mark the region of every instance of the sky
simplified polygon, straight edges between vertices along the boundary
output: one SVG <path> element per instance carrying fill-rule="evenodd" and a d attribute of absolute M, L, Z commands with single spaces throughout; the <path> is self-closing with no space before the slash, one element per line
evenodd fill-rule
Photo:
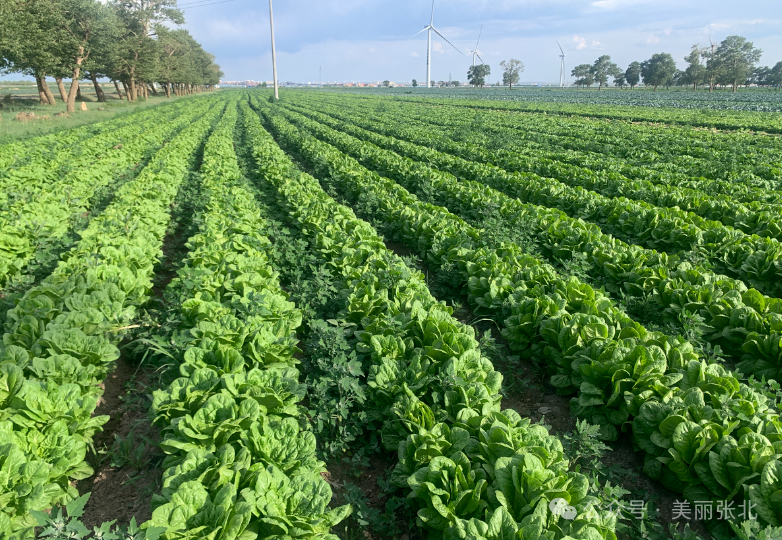
<path fill-rule="evenodd" d="M 772 66 L 782 59 L 782 6 L 778 0 L 518 0 L 435 0 L 434 25 L 458 50 L 433 34 L 432 75 L 433 80 L 465 80 L 481 25 L 483 29 L 478 49 L 482 59 L 493 68 L 489 81 L 501 80 L 500 61 L 516 57 L 525 64 L 521 82 L 558 82 L 560 69 L 558 41 L 565 51 L 567 76 L 574 65 L 593 62 L 599 55 L 608 54 L 621 68 L 659 52 L 670 52 L 681 68 L 686 66 L 683 59 L 695 42 L 704 45 L 735 34 L 743 35 L 764 51 L 760 64 Z M 429 23 L 431 0 L 276 0 L 274 6 L 278 75 L 280 81 L 313 82 L 322 81 L 423 81 L 426 76 L 426 32 L 412 37 Z M 224 80 L 272 80 L 268 3 L 263 0 L 232 0 L 227 2 L 185 9 L 186 28 L 215 56 L 225 74 Z M 179 0 L 183 5 L 194 0 Z"/>
<path fill-rule="evenodd" d="M 771 66 L 782 60 L 782 4 L 777 0 L 516 0 L 435 0 L 434 25 L 460 52 L 433 33 L 432 78 L 438 81 L 452 79 L 465 81 L 481 26 L 482 30 L 478 51 L 483 61 L 492 67 L 489 83 L 501 80 L 500 61 L 515 58 L 526 65 L 520 82 L 559 82 L 560 66 L 558 40 L 566 53 L 566 75 L 571 82 L 570 70 L 577 64 L 590 63 L 605 53 L 623 69 L 632 61 L 642 61 L 659 52 L 670 52 L 681 69 L 686 66 L 683 59 L 693 44 L 707 45 L 734 34 L 743 35 L 764 51 L 760 64 Z M 408 82 L 415 78 L 421 83 L 426 77 L 426 32 L 413 36 L 429 23 L 432 0 L 274 0 L 278 77 L 280 81 L 311 82 L 383 81 Z M 272 80 L 268 2 L 264 0 L 179 0 L 186 17 L 185 27 L 217 60 L 225 74 L 224 80 Z M 8 74 L 0 79 L 19 79 L 19 74 Z"/>

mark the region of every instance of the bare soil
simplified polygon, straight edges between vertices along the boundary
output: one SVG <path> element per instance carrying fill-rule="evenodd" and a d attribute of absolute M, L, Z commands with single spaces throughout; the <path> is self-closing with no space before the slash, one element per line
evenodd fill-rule
<path fill-rule="evenodd" d="M 160 491 L 163 470 L 159 467 L 163 456 L 156 444 L 160 437 L 158 428 L 153 426 L 150 411 L 152 388 L 158 386 L 155 370 L 144 366 L 135 366 L 128 362 L 123 355 L 118 361 L 116 367 L 101 385 L 104 391 L 94 415 L 109 415 L 110 419 L 94 439 L 95 454 L 88 457 L 96 473 L 91 477 L 80 481 L 77 486 L 81 494 L 92 492 L 81 521 L 90 529 L 107 521 L 116 520 L 118 525 L 127 525 L 134 516 L 138 524 L 151 518 L 151 495 Z M 177 262 L 182 258 L 187 238 L 187 223 L 181 219 L 174 229 L 168 231 L 163 241 L 163 256 L 156 268 L 151 301 L 162 302 L 164 290 L 176 274 Z M 140 460 L 118 466 L 112 464 L 128 461 L 119 458 L 115 443 L 132 437 L 133 449 L 143 443 L 146 447 Z"/>
<path fill-rule="evenodd" d="M 131 433 L 138 444 L 143 444 L 143 440 L 153 441 L 158 439 L 158 429 L 152 426 L 148 413 L 149 402 L 147 380 L 150 372 L 139 371 L 138 378 L 134 378 L 136 368 L 128 363 L 121 357 L 117 362 L 117 366 L 101 385 L 104 391 L 94 415 L 109 415 L 110 419 L 93 440 L 97 452 L 88 458 L 96 472 L 92 477 L 80 481 L 77 485 L 80 494 L 92 492 L 81 521 L 90 529 L 107 521 L 117 520 L 117 524 L 127 525 L 134 515 L 138 524 L 151 518 L 150 496 L 160 488 L 162 472 L 156 465 L 161 458 L 155 446 L 148 444 L 142 460 L 147 465 L 140 469 L 130 465 L 116 467 L 112 465 L 112 450 L 116 437 L 127 439 Z"/>

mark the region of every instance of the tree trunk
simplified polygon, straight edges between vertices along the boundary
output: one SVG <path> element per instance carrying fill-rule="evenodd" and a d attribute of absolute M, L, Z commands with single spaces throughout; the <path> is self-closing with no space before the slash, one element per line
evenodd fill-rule
<path fill-rule="evenodd" d="M 154 83 L 150 83 L 149 86 L 149 88 L 152 92 L 153 96 L 157 96 L 157 91 L 155 88 Z"/>
<path fill-rule="evenodd" d="M 164 87 L 166 98 L 171 98 L 171 93 L 169 85 L 169 83 L 164 83 L 163 87 Z"/>
<path fill-rule="evenodd" d="M 117 80 L 113 80 L 114 85 L 119 98 L 121 100 L 123 99 L 123 95 L 121 91 Z"/>
<path fill-rule="evenodd" d="M 137 88 L 135 79 L 132 76 L 129 81 L 130 91 L 130 101 L 136 102 L 137 98 Z"/>
<path fill-rule="evenodd" d="M 63 79 L 60 77 L 56 77 L 58 78 L 55 78 L 60 95 L 63 102 L 67 102 L 67 96 L 64 84 L 63 83 Z"/>
<path fill-rule="evenodd" d="M 80 86 L 77 87 L 77 92 L 76 99 L 80 101 L 84 101 L 80 88 Z"/>
<path fill-rule="evenodd" d="M 99 84 L 95 75 L 91 73 L 89 78 L 92 80 L 95 90 L 98 102 L 106 102 L 105 94 Z"/>
<path fill-rule="evenodd" d="M 78 81 L 80 72 L 80 67 L 83 61 L 84 48 L 80 45 L 76 59 L 76 63 L 73 69 L 72 76 L 72 84 L 68 95 L 67 108 L 66 107 L 67 112 L 71 113 L 75 112 L 75 101 L 79 85 Z"/>
<path fill-rule="evenodd" d="M 55 99 L 48 86 L 45 79 L 45 74 L 41 78 L 41 86 L 47 99 L 49 105 L 54 106 L 56 103 Z"/>
<path fill-rule="evenodd" d="M 48 105 L 48 100 L 43 90 L 40 77 L 36 75 L 35 76 L 35 77 L 39 94 L 39 98 L 41 106 L 42 105 Z"/>
<path fill-rule="evenodd" d="M 127 83 L 123 79 L 122 84 L 123 88 L 125 92 L 125 97 L 128 102 L 132 101 L 131 100 L 131 97 L 129 87 Z"/>

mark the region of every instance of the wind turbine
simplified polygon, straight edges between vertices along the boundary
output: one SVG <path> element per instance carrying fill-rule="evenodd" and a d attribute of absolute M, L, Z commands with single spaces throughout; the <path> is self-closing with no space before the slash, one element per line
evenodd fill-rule
<path fill-rule="evenodd" d="M 433 31 L 438 35 L 462 55 L 464 54 L 444 37 L 433 25 L 433 18 L 434 0 L 432 0 L 432 4 L 430 20 L 430 24 L 414 35 L 414 37 L 427 30 L 427 69 L 426 88 L 430 88 L 431 74 L 431 32 Z"/>
<path fill-rule="evenodd" d="M 565 59 L 566 55 L 562 49 L 560 44 L 559 44 L 557 40 L 557 44 L 560 49 L 561 53 L 560 57 L 561 59 L 560 83 L 560 87 L 564 87 L 565 81 Z"/>
<path fill-rule="evenodd" d="M 482 24 L 480 29 L 478 39 L 476 42 L 475 50 L 469 50 L 469 51 L 472 55 L 472 62 L 473 68 L 475 65 L 475 59 L 476 55 L 480 60 L 483 65 L 485 63 L 480 56 L 478 52 L 478 45 L 482 31 Z"/>

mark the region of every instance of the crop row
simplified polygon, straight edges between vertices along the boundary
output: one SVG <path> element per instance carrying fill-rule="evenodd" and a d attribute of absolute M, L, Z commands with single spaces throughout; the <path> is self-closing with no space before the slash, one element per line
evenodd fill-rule
<path fill-rule="evenodd" d="M 668 184 L 660 185 L 647 180 L 633 180 L 600 165 L 600 160 L 593 158 L 588 161 L 589 167 L 569 163 L 571 151 L 533 150 L 516 147 L 488 150 L 479 144 L 480 138 L 462 134 L 460 142 L 453 141 L 453 127 L 438 130 L 425 122 L 418 122 L 395 112 L 393 115 L 372 113 L 372 121 L 361 110 L 313 105 L 319 111 L 356 124 L 366 129 L 392 136 L 474 161 L 497 166 L 511 172 L 528 172 L 556 179 L 570 186 L 580 186 L 608 197 L 625 197 L 668 208 L 675 206 L 709 220 L 716 220 L 750 234 L 782 240 L 782 224 L 777 218 L 782 210 L 780 203 L 764 203 L 753 194 L 758 191 L 776 199 L 782 198 L 782 193 L 765 191 L 734 183 L 729 184 L 742 187 L 753 203 L 748 205 L 720 193 L 711 193 L 685 187 L 678 180 L 675 186 Z M 437 119 L 447 121 L 441 113 Z"/>
<path fill-rule="evenodd" d="M 682 326 L 682 312 L 701 315 L 705 324 L 705 339 L 724 348 L 730 354 L 743 361 L 739 366 L 744 373 L 780 380 L 782 373 L 782 356 L 779 352 L 782 330 L 779 323 L 782 304 L 778 299 L 765 297 L 754 289 L 748 290 L 744 284 L 671 257 L 624 243 L 604 234 L 597 226 L 568 217 L 564 212 L 524 203 L 492 188 L 513 192 L 501 178 L 493 182 L 482 179 L 487 186 L 465 180 L 459 182 L 452 176 L 357 139 L 298 117 L 296 121 L 305 123 L 311 131 L 372 167 L 408 186 L 429 182 L 433 187 L 433 196 L 463 214 L 479 217 L 495 210 L 511 226 L 542 239 L 544 250 L 553 259 L 566 259 L 578 253 L 585 254 L 591 264 L 590 272 L 607 282 L 613 291 L 622 291 L 639 300 L 659 306 L 658 316 L 667 324 Z M 431 152 L 423 147 L 415 147 L 414 152 Z M 373 133 L 367 132 L 365 139 L 374 140 Z"/>
<path fill-rule="evenodd" d="M 695 114 L 706 115 L 710 113 L 709 109 L 728 112 L 735 111 L 782 112 L 782 96 L 771 89 L 743 89 L 739 92 L 721 91 L 692 91 L 685 87 L 663 92 L 653 91 L 650 87 L 630 89 L 611 89 L 603 91 L 586 90 L 574 87 L 552 88 L 540 88 L 520 86 L 511 89 L 500 87 L 480 89 L 470 87 L 417 89 L 411 93 L 421 96 L 450 97 L 460 99 L 510 101 L 522 106 L 548 106 L 573 104 L 586 105 L 605 105 L 642 107 L 641 113 L 648 112 L 656 112 L 655 108 L 677 109 L 696 109 Z M 381 96 L 411 94 L 408 88 L 400 88 L 380 89 L 359 94 Z"/>
<path fill-rule="evenodd" d="M 446 127 L 461 126 L 463 134 L 484 133 L 493 136 L 496 142 L 525 146 L 532 144 L 543 145 L 544 149 L 557 148 L 621 158 L 625 162 L 666 173 L 680 172 L 692 177 L 702 177 L 764 187 L 778 187 L 782 176 L 779 154 L 782 144 L 777 137 L 764 137 L 751 133 L 720 133 L 669 126 L 635 125 L 628 122 L 605 121 L 575 116 L 564 117 L 486 109 L 477 111 L 444 103 L 378 101 L 376 98 L 351 99 L 351 106 L 370 108 L 416 115 L 420 121 Z M 319 96 L 296 96 L 297 100 L 302 99 L 345 103 L 343 99 L 328 94 Z"/>
<path fill-rule="evenodd" d="M 540 113 L 551 115 L 573 116 L 602 119 L 690 126 L 699 126 L 727 130 L 749 130 L 770 133 L 782 133 L 782 115 L 751 111 L 683 110 L 670 109 L 656 110 L 652 108 L 609 105 L 570 104 L 553 102 L 520 102 L 510 99 L 475 99 L 464 99 L 457 93 L 454 98 L 428 97 L 412 98 L 408 96 L 399 99 L 407 102 L 451 105 L 474 110 L 497 110 L 513 112 Z"/>
<path fill-rule="evenodd" d="M 92 475 L 92 469 L 84 460 L 93 435 L 108 418 L 104 416 L 92 416 L 101 393 L 99 385 L 119 355 L 116 345 L 123 335 L 123 327 L 135 317 L 137 308 L 147 301 L 152 286 L 153 268 L 159 255 L 169 219 L 169 208 L 201 142 L 219 111 L 220 104 L 203 102 L 202 106 L 212 105 L 210 112 L 184 130 L 155 156 L 136 179 L 120 188 L 114 201 L 83 230 L 81 241 L 63 257 L 55 271 L 39 285 L 29 290 L 8 315 L 7 327 L 0 350 L 0 523 L 0 536 L 30 533 L 35 521 L 29 510 L 44 510 L 75 497 L 78 493 L 71 482 Z"/>
<path fill-rule="evenodd" d="M 173 340 L 182 347 L 180 374 L 165 390 L 155 391 L 152 409 L 162 432 L 161 447 L 165 453 L 162 493 L 153 499 L 153 516 L 141 529 L 162 528 L 165 538 L 180 538 L 184 535 L 217 538 L 270 537 L 320 538 L 349 513 L 350 506 L 328 509 L 332 491 L 320 474 L 326 468 L 316 457 L 314 433 L 304 429 L 304 409 L 299 404 L 307 390 L 300 382 L 293 355 L 297 350 L 296 328 L 301 324 L 301 314 L 283 292 L 268 257 L 269 239 L 262 233 L 267 227 L 251 192 L 246 187 L 233 148 L 233 132 L 238 116 L 234 99 L 205 145 L 201 173 L 206 204 L 197 234 L 188 240 L 189 256 L 165 293 L 173 298 L 181 320 Z"/>
<path fill-rule="evenodd" d="M 697 159 L 689 154 L 706 143 L 699 139 L 678 138 L 686 133 L 664 133 L 638 141 L 636 147 L 626 144 L 627 133 L 606 137 L 600 133 L 584 134 L 584 125 L 572 126 L 569 135 L 555 136 L 551 134 L 532 131 L 528 125 L 504 124 L 502 116 L 488 115 L 477 122 L 473 119 L 465 119 L 458 109 L 438 108 L 436 115 L 417 115 L 416 120 L 432 126 L 449 129 L 461 128 L 460 137 L 481 137 L 495 144 L 499 143 L 508 150 L 524 154 L 531 150 L 544 153 L 547 157 L 598 170 L 615 171 L 633 179 L 648 180 L 656 184 L 679 186 L 714 194 L 724 194 L 744 203 L 761 201 L 773 204 L 780 202 L 779 182 L 780 178 L 779 147 L 757 148 L 761 139 L 756 136 L 732 137 L 720 134 L 726 139 L 718 157 L 713 156 Z M 679 146 L 681 155 L 674 153 Z M 669 138 L 677 142 L 665 142 Z"/>
<path fill-rule="evenodd" d="M 348 305 L 342 316 L 355 326 L 356 349 L 369 369 L 370 400 L 383 420 L 383 443 L 390 449 L 398 449 L 399 461 L 391 480 L 397 485 L 408 489 L 419 505 L 419 523 L 435 538 L 469 538 L 472 533 L 490 538 L 511 537 L 537 540 L 551 534 L 576 538 L 614 538 L 615 516 L 599 508 L 598 500 L 588 493 L 589 482 L 583 475 L 569 471 L 559 440 L 511 410 L 501 411 L 499 392 L 501 377 L 479 351 L 473 330 L 452 318 L 450 308 L 432 298 L 420 273 L 409 270 L 399 258 L 389 252 L 372 228 L 327 196 L 312 177 L 297 172 L 292 164 L 255 119 L 255 158 L 265 178 L 277 188 L 280 198 L 303 233 L 316 239 L 318 256 L 333 265 Z M 548 503 L 555 498 L 565 498 L 578 514 L 571 521 L 549 513 Z M 277 136 L 285 140 L 298 137 L 272 120 Z"/>
<path fill-rule="evenodd" d="M 467 160 L 394 138 L 381 136 L 364 130 L 362 137 L 391 149 L 434 165 L 456 175 L 489 184 L 502 184 L 502 191 L 525 202 L 561 209 L 569 215 L 600 224 L 602 229 L 633 244 L 685 253 L 697 250 L 697 256 L 704 257 L 720 271 L 742 280 L 748 285 L 773 296 L 782 296 L 782 282 L 777 277 L 782 271 L 778 266 L 778 259 L 782 258 L 782 244 L 774 239 L 746 235 L 742 232 L 713 221 L 708 221 L 675 209 L 662 209 L 623 198 L 611 199 L 579 187 L 572 188 L 558 181 L 529 173 L 510 173 L 500 168 Z M 318 112 L 308 111 L 306 115 L 317 116 Z M 321 115 L 319 119 L 330 121 Z"/>
<path fill-rule="evenodd" d="M 55 167 L 67 167 L 71 159 L 79 157 L 84 145 L 98 148 L 102 142 L 106 148 L 115 144 L 112 134 L 114 130 L 121 129 L 155 118 L 174 119 L 184 108 L 184 103 L 178 102 L 169 105 L 145 109 L 129 115 L 124 115 L 107 121 L 90 124 L 62 132 L 57 132 L 0 147 L 0 188 L 3 198 L 10 191 L 24 190 L 30 181 L 39 179 L 42 172 L 31 174 L 24 171 L 45 171 L 56 183 L 60 178 L 55 174 L 48 172 Z"/>
<path fill-rule="evenodd" d="M 604 427 L 604 436 L 616 437 L 618 429 L 631 430 L 635 441 L 646 453 L 645 472 L 694 501 L 750 498 L 758 515 L 776 526 L 782 517 L 782 507 L 772 495 L 778 490 L 782 464 L 776 459 L 782 427 L 775 411 L 769 409 L 766 398 L 742 384 L 721 366 L 704 363 L 686 340 L 648 331 L 618 310 L 608 298 L 575 278 L 561 279 L 551 267 L 510 243 L 494 248 L 482 245 L 480 232 L 439 207 L 422 203 L 398 184 L 369 171 L 329 145 L 301 133 L 280 117 L 271 120 L 278 138 L 350 198 L 374 202 L 370 214 L 387 223 L 404 242 L 418 249 L 430 264 L 438 267 L 448 262 L 456 264 L 476 311 L 495 317 L 504 327 L 503 334 L 514 347 L 526 354 L 544 357 L 552 374 L 552 383 L 563 391 L 578 391 L 572 402 L 574 413 Z"/>
<path fill-rule="evenodd" d="M 71 158 L 67 172 L 60 171 L 57 165 L 45 165 L 25 171 L 25 176 L 29 176 L 24 189 L 24 194 L 15 193 L 17 198 L 0 212 L 0 286 L 21 272 L 40 246 L 50 244 L 62 238 L 69 230 L 74 216 L 80 216 L 89 210 L 90 199 L 97 190 L 113 181 L 117 175 L 127 170 L 163 144 L 165 140 L 203 112 L 207 106 L 203 103 L 198 106 L 193 102 L 188 110 L 182 110 L 172 119 L 154 115 L 145 122 L 129 125 L 112 133 L 110 137 L 102 135 L 96 140 L 85 141 L 82 145 L 82 154 L 77 158 Z"/>

